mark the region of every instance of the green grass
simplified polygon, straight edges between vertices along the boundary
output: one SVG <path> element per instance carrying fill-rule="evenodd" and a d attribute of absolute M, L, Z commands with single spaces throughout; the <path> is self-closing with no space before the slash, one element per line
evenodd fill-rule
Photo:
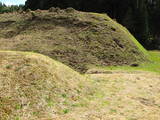
<path fill-rule="evenodd" d="M 151 62 L 150 60 L 150 62 L 146 62 L 141 64 L 137 67 L 125 66 L 115 66 L 105 67 L 105 69 L 110 70 L 125 70 L 129 71 L 140 70 L 146 71 L 155 72 L 159 74 L 160 74 L 160 51 L 150 51 L 148 52 L 149 54 Z"/>

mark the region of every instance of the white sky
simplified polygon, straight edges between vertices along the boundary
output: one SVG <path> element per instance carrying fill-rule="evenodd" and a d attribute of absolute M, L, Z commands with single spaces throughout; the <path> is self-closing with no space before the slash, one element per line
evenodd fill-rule
<path fill-rule="evenodd" d="M 0 0 L 0 2 L 1 2 L 7 5 L 14 5 L 25 4 L 25 1 L 27 0 Z"/>

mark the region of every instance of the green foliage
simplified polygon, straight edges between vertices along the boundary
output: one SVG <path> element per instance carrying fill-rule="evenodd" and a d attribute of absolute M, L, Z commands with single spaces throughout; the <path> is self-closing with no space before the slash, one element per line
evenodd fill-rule
<path fill-rule="evenodd" d="M 62 97 L 65 98 L 68 96 L 66 94 L 62 94 Z"/>
<path fill-rule="evenodd" d="M 69 113 L 69 109 L 64 109 L 63 112 L 65 114 Z"/>

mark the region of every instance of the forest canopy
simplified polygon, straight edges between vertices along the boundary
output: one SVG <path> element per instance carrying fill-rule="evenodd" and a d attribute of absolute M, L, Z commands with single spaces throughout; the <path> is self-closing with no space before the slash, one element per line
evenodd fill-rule
<path fill-rule="evenodd" d="M 77 10 L 84 11 L 106 13 L 111 17 L 116 20 L 120 23 L 128 28 L 131 32 L 139 41 L 142 45 L 148 49 L 160 49 L 160 29 L 159 31 L 160 25 L 159 21 L 160 19 L 160 0 L 86 0 L 37 0 L 27 0 L 25 5 L 25 9 L 30 9 L 34 10 L 39 9 L 48 9 L 51 7 L 58 7 L 63 8 L 72 7 Z"/>

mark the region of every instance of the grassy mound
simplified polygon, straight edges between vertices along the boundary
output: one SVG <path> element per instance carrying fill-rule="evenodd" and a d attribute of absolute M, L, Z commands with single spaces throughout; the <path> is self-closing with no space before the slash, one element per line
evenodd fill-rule
<path fill-rule="evenodd" d="M 21 120 L 19 119 L 25 120 L 25 119 L 29 120 L 33 120 L 41 118 L 47 119 L 47 120 L 55 118 L 57 114 L 63 114 L 69 112 L 69 106 L 76 103 L 81 97 L 81 90 L 83 90 L 83 82 L 87 83 L 86 79 L 68 67 L 60 63 L 42 55 L 35 54 L 31 53 L 13 52 L 0 52 L 0 110 L 0 120 Z"/>
<path fill-rule="evenodd" d="M 62 10 L 53 8 L 48 11 L 44 11 L 38 10 L 25 13 L 15 13 L 1 14 L 0 17 L 0 50 L 32 51 L 37 52 L 46 55 L 70 66 L 76 70 L 81 72 L 85 72 L 91 65 L 122 65 L 136 63 L 147 60 L 147 52 L 128 31 L 128 30 L 104 14 L 90 13 L 81 12 L 70 9 Z"/>
<path fill-rule="evenodd" d="M 88 74 L 82 76 L 68 67 L 58 62 L 53 60 L 48 57 L 39 54 L 24 52 L 7 52 L 1 51 L 0 56 L 0 120 L 95 120 L 100 119 L 104 120 L 109 119 L 129 119 L 127 120 L 135 119 L 137 120 L 143 118 L 146 120 L 156 120 L 159 118 L 160 110 L 159 89 L 160 81 L 160 77 L 159 75 L 147 72 L 138 72 L 110 71 L 102 73 Z M 84 78 L 88 77 L 89 79 Z"/>

